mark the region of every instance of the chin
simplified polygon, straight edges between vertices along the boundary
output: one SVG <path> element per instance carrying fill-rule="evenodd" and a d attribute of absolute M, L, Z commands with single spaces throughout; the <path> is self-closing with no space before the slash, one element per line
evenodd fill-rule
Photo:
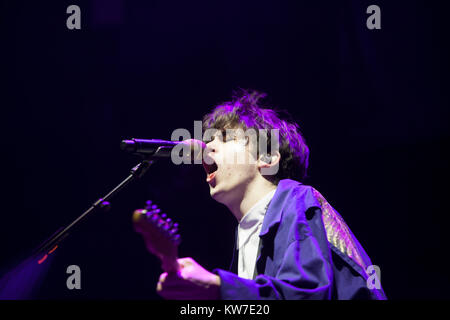
<path fill-rule="evenodd" d="M 210 195 L 214 200 L 219 201 L 220 195 L 220 191 L 216 190 L 212 188 L 210 188 Z"/>
<path fill-rule="evenodd" d="M 210 191 L 210 196 L 216 201 L 220 203 L 225 204 L 226 202 L 226 192 L 215 189 L 214 190 L 211 186 Z"/>

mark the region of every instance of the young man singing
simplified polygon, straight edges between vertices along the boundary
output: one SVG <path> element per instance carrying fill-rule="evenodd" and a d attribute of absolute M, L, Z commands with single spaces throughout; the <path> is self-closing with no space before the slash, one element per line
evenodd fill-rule
<path fill-rule="evenodd" d="M 227 206 L 239 222 L 236 237 L 236 248 L 232 270 L 228 271 L 219 269 L 209 272 L 191 258 L 178 258 L 179 272 L 162 273 L 157 284 L 157 292 L 166 299 L 374 299 L 386 299 L 376 274 L 368 273 L 372 264 L 369 258 L 342 218 L 316 189 L 302 184 L 307 172 L 309 150 L 296 124 L 282 119 L 273 109 L 261 107 L 259 102 L 265 94 L 243 91 L 229 102 L 221 104 L 203 118 L 203 130 L 216 129 L 207 143 L 205 167 L 211 196 L 217 201 Z M 238 133 L 250 131 L 256 134 L 256 139 L 249 139 L 248 135 Z M 261 141 L 267 144 L 267 148 L 261 148 Z M 260 132 L 267 132 L 267 136 L 263 136 Z"/>

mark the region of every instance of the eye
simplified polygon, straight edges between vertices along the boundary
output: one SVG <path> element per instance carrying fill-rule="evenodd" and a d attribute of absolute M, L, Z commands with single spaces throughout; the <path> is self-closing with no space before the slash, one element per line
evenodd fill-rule
<path fill-rule="evenodd" d="M 221 136 L 219 140 L 223 142 L 227 142 L 226 135 L 226 130 L 222 129 L 212 136 L 210 136 L 206 138 L 203 139 L 203 142 L 206 143 L 206 144 L 211 142 L 219 136 L 218 132 L 222 133 L 221 134 Z"/>
<path fill-rule="evenodd" d="M 243 145 L 247 145 L 248 141 L 248 137 L 247 136 L 243 136 L 238 133 L 234 132 L 229 132 L 229 133 L 226 140 L 224 138 L 224 141 L 233 141 Z"/>
<path fill-rule="evenodd" d="M 209 143 L 213 141 L 214 137 L 210 137 L 206 139 L 203 139 L 203 141 L 205 144 Z"/>

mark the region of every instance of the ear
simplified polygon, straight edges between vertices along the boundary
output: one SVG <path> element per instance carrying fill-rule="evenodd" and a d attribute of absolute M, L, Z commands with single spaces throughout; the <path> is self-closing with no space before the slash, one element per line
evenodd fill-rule
<path fill-rule="evenodd" d="M 258 169 L 265 168 L 269 168 L 273 167 L 278 166 L 281 156 L 279 152 L 277 150 L 275 153 L 271 154 L 266 154 L 260 155 L 260 156 L 257 163 L 258 167 Z"/>

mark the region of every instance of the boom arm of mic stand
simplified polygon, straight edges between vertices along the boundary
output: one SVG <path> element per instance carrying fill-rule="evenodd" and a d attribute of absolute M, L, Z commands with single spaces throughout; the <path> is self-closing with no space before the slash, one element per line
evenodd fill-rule
<path fill-rule="evenodd" d="M 59 230 L 51 237 L 47 240 L 34 251 L 33 257 L 39 259 L 37 263 L 41 264 L 46 259 L 47 255 L 53 252 L 57 248 L 58 244 L 68 236 L 71 230 L 93 212 L 100 208 L 104 209 L 110 206 L 108 200 L 109 200 L 131 182 L 142 177 L 154 162 L 153 155 L 146 158 L 137 165 L 131 169 L 130 175 L 106 195 L 92 204 L 92 206 L 66 227 Z"/>

